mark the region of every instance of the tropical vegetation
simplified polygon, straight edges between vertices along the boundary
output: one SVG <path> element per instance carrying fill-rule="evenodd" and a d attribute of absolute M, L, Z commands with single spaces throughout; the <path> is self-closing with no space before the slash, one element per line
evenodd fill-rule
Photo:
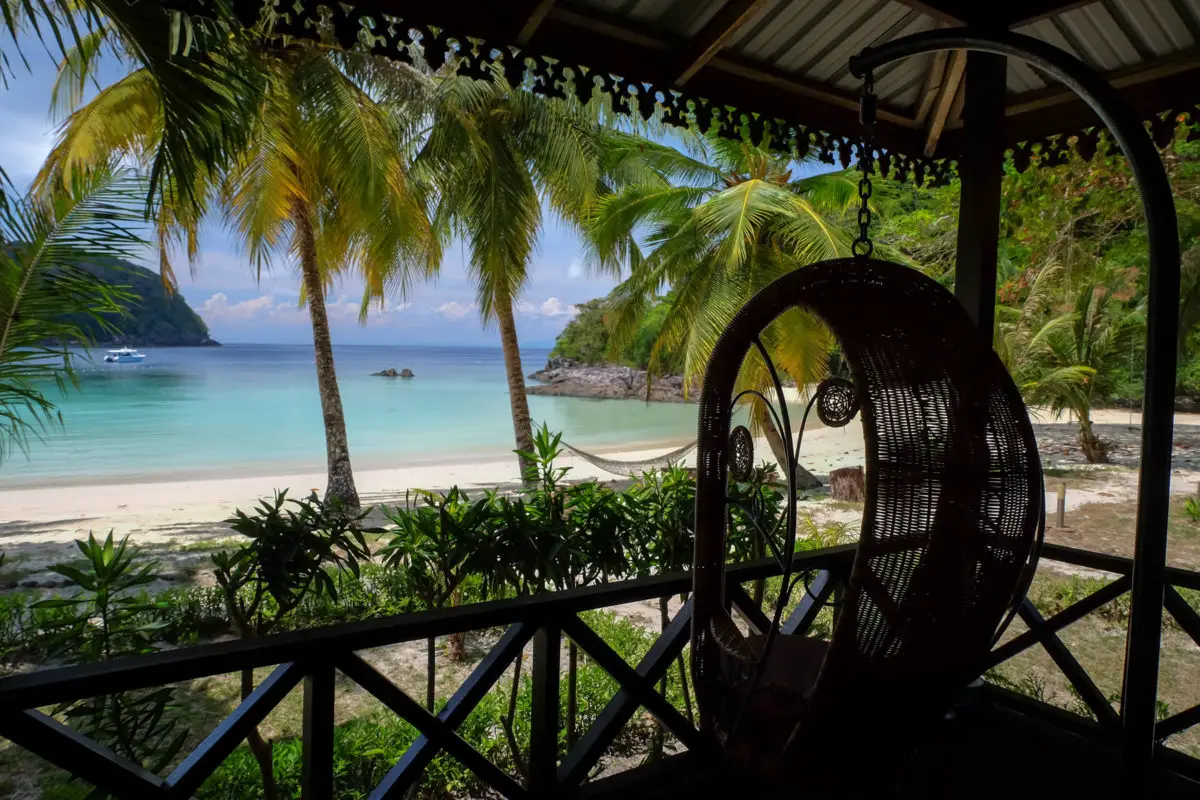
<path fill-rule="evenodd" d="M 54 395 L 76 382 L 75 364 L 80 354 L 70 346 L 110 331 L 131 297 L 125 289 L 102 281 L 89 267 L 99 259 L 131 257 L 143 244 L 128 226 L 141 218 L 142 187 L 136 177 L 126 170 L 100 165 L 93 170 L 77 172 L 63 190 L 48 197 L 29 196 L 0 203 L 0 463 L 15 448 L 24 449 L 49 426 L 61 422 Z"/>
<path fill-rule="evenodd" d="M 618 579 L 676 572 L 691 558 L 695 480 L 682 467 L 645 475 L 620 492 L 594 482 L 568 482 L 569 469 L 558 465 L 562 437 L 541 428 L 535 436 L 535 483 L 513 495 L 497 491 L 426 493 L 401 507 L 384 509 L 387 525 L 376 528 L 315 496 L 290 500 L 282 491 L 250 512 L 237 511 L 228 521 L 237 538 L 211 556 L 217 585 L 148 593 L 159 566 L 125 540 L 90 538 L 78 546 L 85 559 L 55 566 L 73 588 L 49 600 L 13 596 L 0 603 L 0 664 L 57 657 L 85 663 L 230 634 L 247 639 L 332 622 L 594 585 Z M 162 770 L 199 734 L 185 710 L 180 686 L 121 694 L 60 709 L 69 723 L 150 770 Z M 295 740 L 276 740 L 252 728 L 246 746 L 233 755 L 199 793 L 201 797 L 295 797 Z M 518 657 L 510 684 L 496 688 L 459 732 L 496 762 L 521 770 L 528 750 L 530 685 Z M 388 768 L 382 754 L 399 754 L 415 735 L 406 724 L 366 715 L 340 727 L 334 746 L 347 766 L 338 777 L 356 790 L 370 790 Z M 781 515 L 783 495 L 773 470 L 763 469 L 730 490 L 737 501 L 731 517 L 730 560 L 744 561 L 756 556 L 756 528 Z M 568 746 L 575 731 L 587 730 L 618 687 L 614 680 L 571 647 L 563 704 Z M 651 646 L 656 636 L 640 625 L 596 611 L 587 620 L 621 655 L 636 662 Z M 452 796 L 477 786 L 471 773 L 441 758 L 429 767 L 423 780 L 433 796 Z M 661 752 L 663 740 L 656 726 L 640 722 L 619 737 L 617 749 Z M 666 697 L 693 715 L 689 672 L 682 658 L 663 680 Z M 846 526 L 814 526 L 798 547 L 832 545 L 846 539 Z M 427 673 L 430 709 L 437 708 L 435 642 L 429 642 Z M 252 693 L 257 677 L 247 670 L 237 680 L 238 699 Z M 450 661 L 466 658 L 462 642 L 446 641 Z M 139 735 L 121 737 L 134 724 Z"/>

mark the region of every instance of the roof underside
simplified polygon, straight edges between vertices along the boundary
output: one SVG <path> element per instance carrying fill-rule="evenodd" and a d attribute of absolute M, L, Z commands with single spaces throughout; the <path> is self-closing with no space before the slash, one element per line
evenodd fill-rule
<path fill-rule="evenodd" d="M 534 66 L 558 79 L 563 67 L 586 66 L 597 76 L 620 75 L 626 83 L 609 81 L 608 91 L 682 99 L 674 104 L 677 117 L 699 98 L 795 125 L 826 154 L 848 154 L 846 142 L 857 138 L 857 80 L 849 73 L 848 58 L 865 47 L 941 26 L 992 25 L 1035 37 L 1074 54 L 1109 78 L 1148 120 L 1188 114 L 1200 120 L 1200 0 L 1003 0 L 584 0 L 356 0 L 354 14 L 386 14 L 419 31 L 410 41 L 427 42 L 432 30 L 449 38 L 470 37 L 497 54 L 517 45 L 522 55 L 560 59 L 558 67 Z M 910 164 L 958 155 L 966 56 L 959 52 L 924 56 L 888 65 L 875 74 L 880 101 L 879 144 L 911 158 Z M 1028 66 L 1009 59 L 1004 140 L 1010 146 L 1076 132 L 1096 124 L 1096 117 L 1079 100 Z M 236 0 L 239 10 L 260 8 L 258 0 Z M 630 111 L 645 111 L 644 102 L 630 103 Z M 306 11 L 318 5 L 314 0 L 300 0 Z"/>

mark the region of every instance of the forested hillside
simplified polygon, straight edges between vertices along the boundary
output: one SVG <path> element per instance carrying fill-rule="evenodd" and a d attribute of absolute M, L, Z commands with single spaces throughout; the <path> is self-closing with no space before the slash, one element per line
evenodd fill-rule
<path fill-rule="evenodd" d="M 125 287 L 138 299 L 126 306 L 126 316 L 107 315 L 106 319 L 120 332 L 115 335 L 89 320 L 80 320 L 99 345 L 160 346 L 205 346 L 219 344 L 210 338 L 206 324 L 178 292 L 167 294 L 158 274 L 123 260 L 114 260 L 90 265 L 88 269 L 109 284 Z"/>

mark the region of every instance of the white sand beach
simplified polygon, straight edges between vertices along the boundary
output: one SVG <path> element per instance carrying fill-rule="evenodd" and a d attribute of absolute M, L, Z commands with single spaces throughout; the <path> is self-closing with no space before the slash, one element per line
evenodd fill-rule
<path fill-rule="evenodd" d="M 230 535 L 222 521 L 238 508 L 249 510 L 260 497 L 270 497 L 274 490 L 287 488 L 294 497 L 324 488 L 323 473 L 303 473 L 109 484 L 61 485 L 0 490 L 0 550 L 19 554 L 22 561 L 53 560 L 70 551 L 72 541 L 94 533 L 130 534 L 135 542 L 159 550 L 181 549 L 196 541 Z M 356 471 L 356 479 L 363 505 L 403 503 L 405 492 L 412 489 L 479 488 L 514 484 L 518 478 L 514 457 L 486 456 L 475 460 Z M 1114 461 L 1123 468 L 1105 472 L 1105 479 L 1086 491 L 1072 492 L 1069 504 L 1129 500 L 1136 494 L 1135 464 L 1140 433 L 1140 414 L 1106 409 L 1095 413 L 1095 424 L 1104 428 L 1102 435 L 1115 441 Z M 801 461 L 813 474 L 826 475 L 834 468 L 863 464 L 862 429 L 857 421 L 842 429 L 817 428 L 806 432 Z M 1176 491 L 1194 491 L 1200 462 L 1200 414 L 1176 414 Z M 1074 427 L 1066 419 L 1052 420 L 1043 414 L 1035 416 L 1043 459 L 1049 464 L 1080 462 L 1074 442 Z M 605 458 L 632 461 L 659 457 L 687 442 L 675 441 L 654 446 L 599 451 Z M 576 456 L 564 455 L 560 464 L 571 468 L 571 479 L 621 480 Z M 756 443 L 756 459 L 770 459 L 770 452 L 763 439 Z M 694 455 L 684 462 L 690 467 L 694 462 Z M 1050 493 L 1047 504 L 1052 508 L 1054 500 Z"/>
<path fill-rule="evenodd" d="M 143 542 L 176 540 L 184 527 L 200 535 L 209 524 L 228 517 L 235 508 L 247 509 L 260 497 L 269 497 L 275 489 L 287 489 L 293 497 L 324 490 L 324 473 L 301 473 L 199 480 L 86 485 L 66 485 L 0 490 L 0 544 L 14 544 L 34 539 L 42 541 L 66 541 L 86 535 L 89 530 L 134 534 Z M 499 458 L 492 456 L 481 460 L 373 470 L 356 470 L 355 477 L 363 504 L 402 502 L 406 489 L 445 489 L 455 485 L 467 488 L 490 487 L 514 483 L 519 480 L 514 456 Z M 804 450 L 809 468 L 821 474 L 839 466 L 862 462 L 862 435 L 857 423 L 842 429 L 817 429 L 807 433 Z M 658 457 L 687 443 L 679 440 L 651 449 L 598 450 L 607 459 L 635 461 Z M 621 478 L 599 469 L 579 457 L 564 454 L 560 465 L 571 468 L 570 479 L 614 480 Z M 760 456 L 770 457 L 764 441 L 758 442 Z M 691 467 L 694 455 L 684 461 Z"/>

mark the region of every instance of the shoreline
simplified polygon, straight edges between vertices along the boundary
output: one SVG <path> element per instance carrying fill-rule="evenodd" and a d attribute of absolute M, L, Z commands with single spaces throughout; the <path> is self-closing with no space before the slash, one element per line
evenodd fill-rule
<path fill-rule="evenodd" d="M 263 478 L 307 476 L 324 473 L 325 463 L 317 460 L 300 462 L 276 460 L 175 470 L 144 470 L 91 476 L 75 474 L 49 478 L 43 474 L 26 477 L 6 477 L 0 480 L 0 499 L 10 493 L 40 489 L 70 489 L 80 487 L 106 487 L 119 488 L 149 484 L 169 484 L 206 482 L 216 480 L 245 480 Z M 485 464 L 515 459 L 512 449 L 484 447 L 451 450 L 438 454 L 429 453 L 391 458 L 370 455 L 352 458 L 356 479 L 359 474 L 386 472 L 422 467 L 446 467 L 461 464 Z M 660 448 L 667 450 L 677 448 L 691 440 L 684 437 L 664 437 L 585 446 L 587 451 L 598 455 L 635 451 L 639 452 Z"/>
<path fill-rule="evenodd" d="M 281 488 L 294 497 L 325 489 L 325 470 L 294 465 L 294 469 L 277 469 L 269 474 L 237 474 L 237 467 L 219 474 L 179 476 L 157 473 L 136 481 L 100 478 L 86 484 L 73 479 L 0 488 L 0 550 L 11 551 L 37 543 L 68 543 L 90 532 L 130 534 L 140 543 L 180 546 L 202 539 L 230 535 L 223 522 L 237 507 L 246 511 Z M 365 463 L 356 463 L 355 480 L 364 506 L 401 503 L 412 489 L 486 488 L 510 486 L 520 482 L 516 461 L 510 453 L 477 453 L 407 461 L 402 466 L 373 467 Z M 857 421 L 844 428 L 814 428 L 806 432 L 800 462 L 815 475 L 826 476 L 833 469 L 865 463 L 861 426 Z M 1074 445 L 1074 426 L 1064 418 L 1057 421 L 1035 415 L 1043 462 L 1048 466 L 1070 465 L 1080 460 Z M 1100 434 L 1121 439 L 1113 464 L 1127 468 L 1136 460 L 1140 419 L 1135 412 L 1131 429 L 1128 411 L 1108 410 L 1095 414 Z M 1176 472 L 1200 470 L 1200 414 L 1176 414 Z M 658 457 L 692 440 L 668 437 L 655 442 L 637 442 L 594 447 L 589 451 L 615 460 L 636 461 Z M 626 478 L 603 471 L 569 452 L 558 461 L 574 480 L 620 481 Z M 755 461 L 771 459 L 769 447 L 760 439 L 755 441 Z M 696 455 L 690 454 L 682 463 L 693 467 Z"/>

